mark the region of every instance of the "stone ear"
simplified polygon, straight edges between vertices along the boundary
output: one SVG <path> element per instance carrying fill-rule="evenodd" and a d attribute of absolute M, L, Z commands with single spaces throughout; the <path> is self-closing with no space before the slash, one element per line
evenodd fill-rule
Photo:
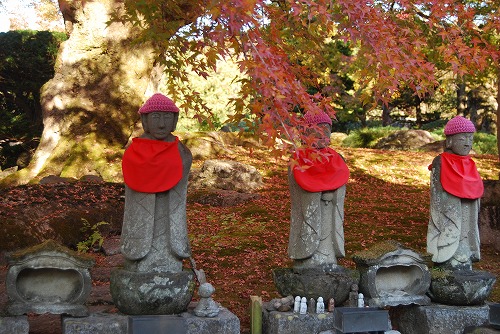
<path fill-rule="evenodd" d="M 147 133 L 149 131 L 147 123 L 147 115 L 149 114 L 141 114 L 141 121 L 144 132 Z"/>
<path fill-rule="evenodd" d="M 452 144 L 452 140 L 453 140 L 451 136 L 447 136 L 445 142 L 445 148 L 447 149 L 451 148 Z"/>
<path fill-rule="evenodd" d="M 174 117 L 173 130 L 174 131 L 176 130 L 177 122 L 178 124 L 179 115 L 178 113 L 174 113 Z"/>

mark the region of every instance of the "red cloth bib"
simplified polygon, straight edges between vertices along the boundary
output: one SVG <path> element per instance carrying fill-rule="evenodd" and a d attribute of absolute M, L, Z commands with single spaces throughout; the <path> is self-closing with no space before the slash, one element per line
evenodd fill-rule
<path fill-rule="evenodd" d="M 172 188 L 181 180 L 183 172 L 182 160 L 178 148 L 179 139 L 176 137 L 175 142 L 169 142 L 140 138 L 133 138 L 132 143 L 126 150 L 123 156 L 122 163 L 122 168 L 125 184 L 135 191 L 147 193 L 154 193 L 166 191 Z"/>
<path fill-rule="evenodd" d="M 441 168 L 440 179 L 444 190 L 453 195 L 460 198 L 475 199 L 482 197 L 484 190 L 483 182 L 478 172 L 475 164 L 470 156 L 462 156 L 445 152 L 441 154 Z"/>
<path fill-rule="evenodd" d="M 345 162 L 337 152 L 331 148 L 327 147 L 320 150 L 314 149 L 304 149 L 296 151 L 295 157 L 299 165 L 293 167 L 293 175 L 298 185 L 305 190 L 311 192 L 318 192 L 337 189 L 347 183 L 349 176 L 349 170 Z"/>

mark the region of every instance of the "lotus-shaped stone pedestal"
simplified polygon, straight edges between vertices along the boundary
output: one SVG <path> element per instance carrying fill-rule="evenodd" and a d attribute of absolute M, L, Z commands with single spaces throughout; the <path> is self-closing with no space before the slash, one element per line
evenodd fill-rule
<path fill-rule="evenodd" d="M 195 287 L 194 274 L 189 271 L 184 271 L 177 273 L 149 273 L 128 271 L 123 269 L 119 269 L 112 272 L 111 277 L 110 291 L 114 302 L 116 306 L 122 313 L 130 315 L 162 315 L 179 314 L 186 311 L 193 295 Z"/>
<path fill-rule="evenodd" d="M 496 280 L 495 276 L 489 272 L 469 270 L 449 271 L 444 271 L 436 270 L 433 273 L 429 294 L 433 302 L 450 305 L 464 306 L 473 305 L 482 305 L 486 300 L 490 294 L 493 286 Z"/>

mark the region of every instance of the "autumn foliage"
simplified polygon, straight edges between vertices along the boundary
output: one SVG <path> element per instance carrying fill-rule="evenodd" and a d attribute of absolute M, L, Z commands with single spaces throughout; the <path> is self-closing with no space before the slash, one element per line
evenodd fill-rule
<path fill-rule="evenodd" d="M 145 27 L 140 41 L 154 40 L 158 47 L 159 60 L 165 64 L 170 86 L 169 94 L 176 100 L 186 99 L 185 108 L 201 108 L 203 104 L 198 95 L 187 87 L 179 89 L 178 83 L 186 79 L 186 69 L 192 69 L 202 76 L 206 76 L 208 68 L 215 68 L 218 57 L 235 57 L 242 73 L 246 75 L 239 96 L 232 100 L 235 112 L 231 120 L 237 124 L 242 120 L 257 126 L 259 132 L 272 143 L 278 137 L 294 142 L 299 134 L 292 130 L 297 127 L 299 113 L 324 111 L 333 117 L 336 111 L 335 102 L 339 93 L 335 77 L 340 73 L 347 73 L 355 83 L 349 94 L 368 108 L 388 102 L 403 87 L 409 87 L 419 98 L 434 92 L 443 76 L 448 75 L 456 78 L 488 72 L 495 72 L 499 57 L 498 36 L 500 22 L 497 1 L 486 2 L 443 0 L 425 1 L 417 0 L 383 1 L 315 0 L 291 1 L 236 0 L 226 1 L 126 1 L 127 12 L 119 18 Z M 352 54 L 340 56 L 333 69 L 324 46 L 330 43 L 342 43 L 353 50 Z"/>

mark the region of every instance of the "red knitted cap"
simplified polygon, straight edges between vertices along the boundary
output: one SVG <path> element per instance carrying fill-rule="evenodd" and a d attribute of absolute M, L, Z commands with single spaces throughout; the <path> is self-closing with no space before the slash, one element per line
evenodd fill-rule
<path fill-rule="evenodd" d="M 444 130 L 444 134 L 448 136 L 449 135 L 453 135 L 459 133 L 474 133 L 476 130 L 474 124 L 469 120 L 461 116 L 456 116 L 446 123 Z"/>
<path fill-rule="evenodd" d="M 316 124 L 327 123 L 332 126 L 332 121 L 330 117 L 325 113 L 323 112 L 315 113 L 307 112 L 304 116 L 304 120 L 305 120 L 307 124 Z"/>
<path fill-rule="evenodd" d="M 154 112 L 169 112 L 178 113 L 179 109 L 171 99 L 159 93 L 156 93 L 149 98 L 139 110 L 138 113 L 143 114 Z"/>

